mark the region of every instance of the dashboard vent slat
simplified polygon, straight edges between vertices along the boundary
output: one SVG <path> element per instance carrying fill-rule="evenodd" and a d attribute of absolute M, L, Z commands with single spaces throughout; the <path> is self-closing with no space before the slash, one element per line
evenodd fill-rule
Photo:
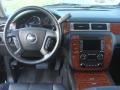
<path fill-rule="evenodd" d="M 74 24 L 74 30 L 89 30 L 90 29 L 89 24 Z"/>
<path fill-rule="evenodd" d="M 4 30 L 5 24 L 0 24 L 0 32 L 3 32 Z"/>
<path fill-rule="evenodd" d="M 107 30 L 107 24 L 91 24 L 91 29 L 94 30 Z"/>

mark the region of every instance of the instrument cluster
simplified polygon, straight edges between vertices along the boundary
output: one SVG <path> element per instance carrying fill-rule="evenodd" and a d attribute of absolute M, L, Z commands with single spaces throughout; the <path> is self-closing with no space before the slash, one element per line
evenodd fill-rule
<path fill-rule="evenodd" d="M 53 29 L 54 28 L 54 24 L 51 19 L 47 16 L 39 13 L 34 13 L 36 14 L 31 14 L 18 19 L 17 21 L 16 19 L 16 27 L 17 29 L 21 28 L 30 27 L 42 27 L 50 29 Z"/>

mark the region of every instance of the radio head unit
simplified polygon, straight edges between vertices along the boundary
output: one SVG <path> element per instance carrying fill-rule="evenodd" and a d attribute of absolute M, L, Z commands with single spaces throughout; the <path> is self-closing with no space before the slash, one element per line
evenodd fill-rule
<path fill-rule="evenodd" d="M 104 40 L 100 39 L 82 39 L 84 40 L 80 40 L 80 63 L 81 67 L 99 67 L 103 65 L 104 50 L 103 46 L 104 48 Z"/>

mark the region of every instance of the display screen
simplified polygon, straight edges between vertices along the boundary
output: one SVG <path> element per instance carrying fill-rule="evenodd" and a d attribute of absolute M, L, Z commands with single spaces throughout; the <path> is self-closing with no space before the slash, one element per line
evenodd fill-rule
<path fill-rule="evenodd" d="M 101 40 L 83 40 L 83 50 L 101 50 Z"/>

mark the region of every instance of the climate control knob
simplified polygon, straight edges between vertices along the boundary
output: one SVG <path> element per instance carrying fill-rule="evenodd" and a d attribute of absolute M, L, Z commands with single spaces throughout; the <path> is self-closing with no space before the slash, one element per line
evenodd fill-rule
<path fill-rule="evenodd" d="M 81 67 L 85 67 L 85 64 L 83 63 L 80 64 Z"/>
<path fill-rule="evenodd" d="M 86 60 L 87 59 L 87 55 L 85 54 L 81 54 L 80 57 L 81 60 Z"/>
<path fill-rule="evenodd" d="M 103 60 L 103 54 L 98 54 L 97 57 L 98 60 Z"/>

